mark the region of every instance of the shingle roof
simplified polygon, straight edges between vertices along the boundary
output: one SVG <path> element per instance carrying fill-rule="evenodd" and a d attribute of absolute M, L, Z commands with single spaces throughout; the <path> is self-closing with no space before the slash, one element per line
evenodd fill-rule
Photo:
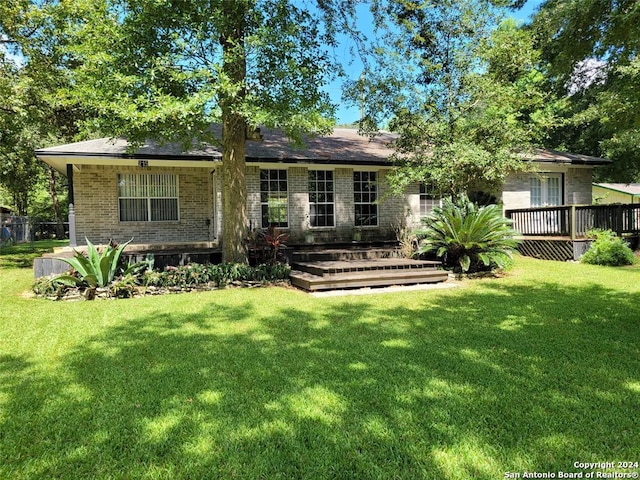
<path fill-rule="evenodd" d="M 638 183 L 627 184 L 621 183 L 596 183 L 593 185 L 600 187 L 632 195 L 640 195 L 640 184 Z"/>
<path fill-rule="evenodd" d="M 261 128 L 263 140 L 259 141 L 247 141 L 246 146 L 247 161 L 262 162 L 312 163 L 382 165 L 389 164 L 387 159 L 393 152 L 392 143 L 397 137 L 397 133 L 381 132 L 373 138 L 359 135 L 357 130 L 336 128 L 329 136 L 304 137 L 305 147 L 295 148 L 282 131 Z M 104 138 L 36 150 L 36 156 L 91 157 L 178 160 L 219 160 L 221 156 L 221 147 L 214 145 L 196 146 L 186 151 L 177 143 L 162 144 L 149 140 L 132 154 L 127 152 L 127 141 L 123 138 L 113 139 Z M 566 153 L 553 150 L 538 150 L 525 158 L 536 162 L 587 165 L 603 165 L 612 162 L 607 159 L 577 154 Z"/>
<path fill-rule="evenodd" d="M 384 162 L 394 151 L 387 145 L 397 137 L 393 134 L 382 132 L 372 139 L 358 135 L 355 129 L 335 129 L 331 135 L 318 137 L 305 137 L 305 147 L 295 148 L 282 131 L 262 129 L 263 141 L 246 141 L 246 156 L 248 161 L 303 161 L 337 163 Z M 36 150 L 36 155 L 75 156 L 89 156 L 139 158 L 204 159 L 209 160 L 221 158 L 221 148 L 213 145 L 205 145 L 184 151 L 179 144 L 160 144 L 154 141 L 148 141 L 131 155 L 127 151 L 127 141 L 123 138 L 114 139 L 103 138 L 87 141 Z"/>
<path fill-rule="evenodd" d="M 126 139 L 122 138 L 102 138 L 91 140 L 68 144 L 36 150 L 36 155 L 81 156 L 119 157 L 138 158 L 152 157 L 187 158 L 203 158 L 220 157 L 221 155 L 218 151 L 208 146 L 201 148 L 195 148 L 185 151 L 178 143 L 173 143 L 161 144 L 152 140 L 147 140 L 144 145 L 137 149 L 131 154 L 127 151 L 128 143 Z"/>
<path fill-rule="evenodd" d="M 580 164 L 587 165 L 602 165 L 612 163 L 611 160 L 598 157 L 562 152 L 554 150 L 536 150 L 532 157 L 528 157 L 537 162 L 546 163 Z"/>

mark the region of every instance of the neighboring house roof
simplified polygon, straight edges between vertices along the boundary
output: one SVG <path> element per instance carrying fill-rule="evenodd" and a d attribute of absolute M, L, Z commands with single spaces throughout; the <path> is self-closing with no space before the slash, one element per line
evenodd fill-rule
<path fill-rule="evenodd" d="M 623 183 L 595 183 L 592 185 L 599 187 L 610 190 L 634 196 L 640 196 L 640 183 L 625 184 Z"/>
<path fill-rule="evenodd" d="M 299 148 L 293 145 L 282 131 L 261 128 L 262 141 L 246 141 L 246 158 L 248 162 L 308 163 L 317 164 L 352 165 L 390 165 L 388 158 L 393 152 L 392 143 L 397 137 L 397 133 L 381 132 L 372 138 L 358 134 L 357 130 L 336 128 L 329 136 L 304 137 L 305 145 Z M 148 141 L 132 153 L 128 152 L 126 139 L 121 138 L 115 139 L 103 138 L 99 139 L 41 149 L 35 152 L 38 157 L 62 172 L 66 171 L 66 164 L 93 163 L 116 164 L 113 160 L 141 160 L 174 161 L 183 166 L 207 166 L 201 162 L 221 161 L 221 147 L 214 145 L 196 145 L 185 152 L 179 144 L 173 143 L 161 144 L 154 141 Z M 570 154 L 549 150 L 540 150 L 526 157 L 532 161 L 546 163 L 562 163 L 586 165 L 599 165 L 609 163 L 607 159 Z"/>
<path fill-rule="evenodd" d="M 10 214 L 12 212 L 11 208 L 3 206 L 0 205 L 0 213 L 3 214 Z"/>

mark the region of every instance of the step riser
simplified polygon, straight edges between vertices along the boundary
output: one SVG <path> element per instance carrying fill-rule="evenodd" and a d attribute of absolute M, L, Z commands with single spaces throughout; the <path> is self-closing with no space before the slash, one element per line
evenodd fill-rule
<path fill-rule="evenodd" d="M 413 277 L 401 276 L 394 278 L 377 278 L 373 277 L 365 278 L 347 278 L 333 279 L 330 277 L 319 277 L 315 279 L 302 278 L 297 275 L 292 273 L 291 278 L 291 283 L 300 288 L 310 291 L 328 290 L 335 289 L 350 288 L 379 287 L 399 285 L 405 285 L 429 283 L 437 283 L 446 281 L 449 278 L 447 272 L 438 271 L 431 274 Z"/>
<path fill-rule="evenodd" d="M 291 283 L 300 288 L 311 291 L 351 288 L 378 287 L 444 282 L 449 278 L 447 272 L 439 269 L 441 262 L 408 259 L 403 257 L 397 249 L 387 248 L 353 249 L 336 248 L 332 250 L 302 251 L 294 251 L 292 261 Z"/>
<path fill-rule="evenodd" d="M 369 272 L 382 272 L 395 271 L 402 275 L 402 272 L 419 270 L 428 272 L 437 270 L 437 265 L 399 265 L 380 267 L 381 266 L 361 267 L 356 266 L 352 267 L 332 268 L 331 267 L 315 266 L 297 263 L 293 263 L 291 266 L 293 270 L 298 270 L 320 276 L 323 276 L 342 273 Z"/>
<path fill-rule="evenodd" d="M 370 251 L 345 251 L 335 252 L 327 251 L 315 252 L 311 251 L 307 252 L 293 252 L 293 262 L 330 261 L 343 261 L 362 260 L 386 258 L 403 258 L 400 252 L 393 250 L 372 250 Z"/>

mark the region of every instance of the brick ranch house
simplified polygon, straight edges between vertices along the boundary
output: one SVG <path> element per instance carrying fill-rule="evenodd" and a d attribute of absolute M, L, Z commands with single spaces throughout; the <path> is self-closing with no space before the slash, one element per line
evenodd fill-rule
<path fill-rule="evenodd" d="M 329 136 L 309 138 L 304 149 L 294 149 L 281 132 L 263 129 L 261 141 L 248 141 L 246 151 L 249 228 L 255 229 L 273 224 L 289 232 L 291 244 L 344 243 L 357 239 L 375 241 L 395 239 L 394 226 L 403 223 L 415 226 L 438 202 L 422 185 L 411 185 L 404 196 L 386 196 L 388 189 L 386 178 L 392 166 L 388 160 L 394 135 L 383 132 L 371 140 L 350 129 L 337 129 Z M 160 246 L 198 245 L 204 248 L 217 248 L 223 223 L 221 213 L 220 150 L 212 146 L 184 152 L 176 145 L 164 145 L 148 142 L 133 154 L 127 153 L 125 139 L 99 139 L 37 150 L 36 156 L 68 177 L 69 195 L 75 217 L 75 233 L 71 233 L 71 245 L 83 244 L 86 237 L 99 245 L 111 238 L 119 242 L 134 238 L 133 243 Z M 609 162 L 603 159 L 542 150 L 532 159 L 538 166 L 538 172 L 513 175 L 507 179 L 499 199 L 506 209 L 565 204 L 591 204 L 592 167 Z"/>

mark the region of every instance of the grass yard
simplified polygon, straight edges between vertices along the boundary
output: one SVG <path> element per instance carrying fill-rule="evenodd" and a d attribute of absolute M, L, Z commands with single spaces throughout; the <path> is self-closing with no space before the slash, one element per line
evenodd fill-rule
<path fill-rule="evenodd" d="M 0 255 L 0 479 L 187 479 L 206 478 L 501 479 L 510 473 L 539 472 L 639 471 L 574 468 L 574 462 L 640 462 L 640 268 L 595 267 L 518 258 L 514 269 L 506 278 L 471 281 L 456 289 L 317 299 L 297 291 L 279 288 L 219 291 L 127 300 L 64 303 L 28 298 L 25 294 L 32 281 L 32 271 Z"/>

